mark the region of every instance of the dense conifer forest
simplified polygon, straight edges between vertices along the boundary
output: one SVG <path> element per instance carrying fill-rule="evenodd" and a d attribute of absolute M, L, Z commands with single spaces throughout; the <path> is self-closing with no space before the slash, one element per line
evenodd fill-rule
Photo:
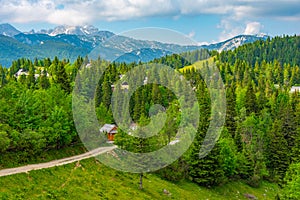
<path fill-rule="evenodd" d="M 166 65 L 181 73 L 189 82 L 195 90 L 200 109 L 199 126 L 194 140 L 188 151 L 176 161 L 167 167 L 154 172 L 165 179 L 174 182 L 185 179 L 189 179 L 202 186 L 212 187 L 233 181 L 243 181 L 253 187 L 259 187 L 264 180 L 278 184 L 282 189 L 282 193 L 277 195 L 281 199 L 299 199 L 300 177 L 300 93 L 296 91 L 291 91 L 291 87 L 300 86 L 300 36 L 284 36 L 244 45 L 234 50 L 220 52 L 201 50 L 185 53 L 181 55 L 170 55 L 150 62 Z M 121 88 L 111 88 L 122 76 L 142 63 L 111 63 L 100 58 L 96 60 L 79 57 L 74 63 L 64 60 L 46 58 L 42 60 L 29 60 L 25 58 L 19 59 L 13 62 L 10 68 L 0 67 L 0 166 L 9 161 L 12 154 L 16 163 L 24 163 L 43 152 L 54 149 L 59 150 L 80 142 L 73 120 L 72 109 L 72 92 L 75 82 L 75 78 L 81 66 L 93 68 L 104 64 L 108 66 L 103 77 L 99 80 L 96 90 L 95 101 L 96 111 L 100 126 L 106 123 L 115 123 L 112 112 L 111 97 L 113 91 Z M 143 153 L 158 149 L 176 139 L 175 134 L 181 119 L 180 109 L 178 105 L 178 100 L 172 91 L 158 84 L 146 84 L 134 92 L 130 100 L 130 114 L 135 123 L 142 125 L 148 124 L 150 118 L 149 114 L 151 105 L 158 104 L 164 106 L 168 117 L 166 124 L 157 136 L 146 139 L 133 137 L 120 130 L 115 139 L 115 144 L 126 150 Z M 210 97 L 208 88 L 199 70 L 208 68 L 209 62 L 205 60 L 209 57 L 213 59 L 220 73 L 226 89 L 226 121 L 220 137 L 211 152 L 203 158 L 199 160 L 199 152 L 208 127 L 211 115 Z M 154 79 L 163 79 L 167 75 L 161 74 L 152 74 Z M 199 60 L 203 60 L 200 65 L 184 68 Z M 184 90 L 183 85 L 177 84 L 175 89 Z M 86 80 L 86 87 L 91 80 Z M 171 82 L 177 80 L 167 80 Z"/>

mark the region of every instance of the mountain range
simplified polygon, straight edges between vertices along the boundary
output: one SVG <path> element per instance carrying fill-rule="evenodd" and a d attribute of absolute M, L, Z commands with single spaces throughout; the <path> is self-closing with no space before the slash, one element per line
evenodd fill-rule
<path fill-rule="evenodd" d="M 43 58 L 48 57 L 53 58 L 57 55 L 60 59 L 65 58 L 73 61 L 79 56 L 99 57 L 99 51 L 101 57 L 105 59 L 126 62 L 141 61 L 146 62 L 169 54 L 190 51 L 203 48 L 220 51 L 234 49 L 241 45 L 263 39 L 264 41 L 269 36 L 247 35 L 240 35 L 223 42 L 207 45 L 190 45 L 184 46 L 176 44 L 168 44 L 155 41 L 138 40 L 128 37 L 117 35 L 108 31 L 101 31 L 97 28 L 91 25 L 83 26 L 60 26 L 47 30 L 24 32 L 18 30 L 10 24 L 0 24 L 0 63 L 2 66 L 9 67 L 12 61 L 23 57 L 32 59 L 37 58 Z"/>

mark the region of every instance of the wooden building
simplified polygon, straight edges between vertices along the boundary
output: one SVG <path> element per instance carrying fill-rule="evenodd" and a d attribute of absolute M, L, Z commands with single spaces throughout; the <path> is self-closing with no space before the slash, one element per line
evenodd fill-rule
<path fill-rule="evenodd" d="M 110 141 L 114 141 L 114 137 L 117 132 L 117 126 L 113 124 L 106 124 L 100 129 L 100 133 L 106 133 L 107 135 L 108 140 Z"/>
<path fill-rule="evenodd" d="M 295 92 L 300 93 L 300 86 L 292 86 L 291 91 L 290 89 L 290 93 L 297 93 Z"/>

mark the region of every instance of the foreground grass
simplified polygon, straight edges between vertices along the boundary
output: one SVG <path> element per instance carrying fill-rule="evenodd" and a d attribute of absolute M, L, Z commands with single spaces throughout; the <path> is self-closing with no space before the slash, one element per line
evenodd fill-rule
<path fill-rule="evenodd" d="M 278 189 L 277 186 L 269 183 L 264 183 L 261 188 L 256 189 L 252 188 L 241 182 L 236 182 L 209 189 L 202 187 L 188 181 L 182 181 L 178 183 L 173 183 L 166 181 L 155 175 L 151 174 L 147 174 L 144 179 L 144 190 L 139 190 L 138 186 L 139 176 L 134 174 L 119 172 L 102 165 L 93 158 L 64 166 L 41 170 L 31 172 L 27 174 L 20 174 L 4 177 L 0 177 L 0 200 L 11 199 L 123 199 L 186 199 L 190 200 L 197 199 L 245 199 L 244 194 L 246 193 L 254 195 L 259 199 L 274 199 Z M 165 189 L 171 193 L 167 195 L 162 191 Z"/>

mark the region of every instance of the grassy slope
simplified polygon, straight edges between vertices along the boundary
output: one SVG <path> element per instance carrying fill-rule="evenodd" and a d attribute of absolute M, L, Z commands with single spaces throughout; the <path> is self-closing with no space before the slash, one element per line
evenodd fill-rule
<path fill-rule="evenodd" d="M 262 187 L 258 189 L 252 188 L 240 182 L 236 182 L 228 184 L 211 189 L 200 187 L 188 181 L 183 181 L 179 183 L 173 183 L 163 180 L 157 176 L 152 174 L 147 174 L 144 180 L 144 184 L 145 190 L 138 190 L 138 182 L 139 178 L 137 174 L 119 172 L 109 168 L 97 162 L 95 159 L 91 158 L 80 162 L 58 167 L 31 172 L 27 174 L 21 174 L 10 176 L 0 178 L 0 200 L 11 199 L 123 199 L 186 199 L 190 200 L 197 199 L 245 199 L 243 194 L 247 193 L 255 195 L 258 199 L 274 199 L 278 188 L 274 185 L 265 182 Z M 169 191 L 172 195 L 167 195 L 163 193 L 164 188 Z M 266 193 L 266 198 L 262 195 Z"/>
<path fill-rule="evenodd" d="M 196 62 L 193 64 L 189 66 L 185 66 L 185 67 L 178 70 L 181 72 L 185 72 L 183 71 L 189 70 L 193 68 L 198 69 L 202 67 L 203 65 L 204 67 L 204 65 L 207 61 L 210 66 L 214 61 L 214 57 L 211 57 L 211 58 L 204 60 L 203 60 Z"/>

